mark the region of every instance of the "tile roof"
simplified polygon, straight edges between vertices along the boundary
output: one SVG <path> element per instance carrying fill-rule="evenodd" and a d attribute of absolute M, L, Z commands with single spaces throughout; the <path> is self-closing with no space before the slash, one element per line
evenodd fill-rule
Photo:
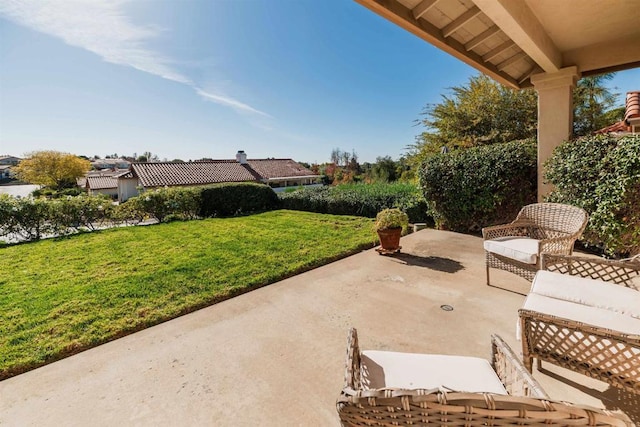
<path fill-rule="evenodd" d="M 626 96 L 626 106 L 624 120 L 627 124 L 630 124 L 630 118 L 636 118 L 640 117 L 640 91 L 635 91 L 633 92 L 628 92 Z"/>
<path fill-rule="evenodd" d="M 618 122 L 594 132 L 595 134 L 618 133 L 632 132 L 630 120 L 640 118 L 640 91 L 634 91 L 632 92 L 628 92 L 626 96 L 625 111 L 624 119 Z"/>
<path fill-rule="evenodd" d="M 234 160 L 222 160 L 215 161 L 180 163 L 132 163 L 132 170 L 144 187 L 174 186 L 181 185 L 202 185 L 214 183 L 229 182 L 235 182 L 258 181 L 260 177 L 252 173 L 246 165 L 242 165 Z"/>
<path fill-rule="evenodd" d="M 111 189 L 117 188 L 118 179 L 112 176 L 88 176 L 86 179 L 86 183 L 90 190 Z"/>
<path fill-rule="evenodd" d="M 317 176 L 310 170 L 302 166 L 291 159 L 258 159 L 254 160 L 248 159 L 247 161 L 253 170 L 259 174 L 262 178 L 267 179 L 290 177 Z"/>

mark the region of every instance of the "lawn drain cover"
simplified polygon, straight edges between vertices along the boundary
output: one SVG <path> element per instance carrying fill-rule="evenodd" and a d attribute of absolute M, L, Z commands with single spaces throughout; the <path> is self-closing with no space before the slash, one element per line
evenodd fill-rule
<path fill-rule="evenodd" d="M 453 307 L 449 305 L 441 305 L 440 308 L 445 311 L 453 311 Z"/>

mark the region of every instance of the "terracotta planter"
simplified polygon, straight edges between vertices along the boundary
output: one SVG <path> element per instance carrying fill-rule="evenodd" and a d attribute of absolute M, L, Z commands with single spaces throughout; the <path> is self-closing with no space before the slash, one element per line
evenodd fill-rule
<path fill-rule="evenodd" d="M 402 231 L 401 227 L 397 228 L 382 230 L 378 230 L 377 232 L 380 240 L 381 248 L 386 251 L 391 251 L 389 252 L 397 251 L 401 248 L 399 244 Z"/>

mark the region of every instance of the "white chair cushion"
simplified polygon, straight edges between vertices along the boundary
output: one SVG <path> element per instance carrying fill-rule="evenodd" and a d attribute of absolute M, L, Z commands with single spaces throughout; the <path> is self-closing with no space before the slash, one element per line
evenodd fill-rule
<path fill-rule="evenodd" d="M 506 395 L 507 393 L 499 378 L 487 360 L 481 358 L 458 356 L 404 353 L 383 351 L 363 351 L 361 359 L 362 378 L 363 388 L 371 389 L 388 388 L 415 389 L 428 389 L 441 388 L 447 390 L 470 392 L 487 392 Z"/>
<path fill-rule="evenodd" d="M 608 282 L 541 270 L 537 272 L 532 284 L 531 292 L 537 294 L 593 307 L 614 311 L 618 313 L 640 319 L 640 292 L 629 288 Z"/>
<path fill-rule="evenodd" d="M 522 309 L 529 310 L 550 315 L 602 328 L 611 329 L 623 333 L 635 335 L 640 335 L 640 319 L 609 310 L 576 303 L 534 293 L 530 293 L 526 298 Z"/>
<path fill-rule="evenodd" d="M 539 240 L 525 237 L 506 236 L 494 239 L 485 240 L 483 244 L 485 250 L 500 255 L 528 264 L 536 264 L 538 257 L 538 244 Z"/>

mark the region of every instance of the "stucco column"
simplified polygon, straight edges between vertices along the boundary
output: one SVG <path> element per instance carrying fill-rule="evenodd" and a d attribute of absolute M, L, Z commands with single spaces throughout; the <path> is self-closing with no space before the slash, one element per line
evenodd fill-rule
<path fill-rule="evenodd" d="M 542 201 L 543 197 L 551 191 L 552 186 L 543 182 L 543 164 L 551 156 L 553 149 L 572 136 L 573 112 L 572 92 L 580 75 L 576 66 L 561 69 L 554 73 L 545 73 L 532 75 L 531 80 L 538 94 L 538 155 L 537 159 L 538 171 L 537 185 L 538 193 L 538 202 Z"/>

